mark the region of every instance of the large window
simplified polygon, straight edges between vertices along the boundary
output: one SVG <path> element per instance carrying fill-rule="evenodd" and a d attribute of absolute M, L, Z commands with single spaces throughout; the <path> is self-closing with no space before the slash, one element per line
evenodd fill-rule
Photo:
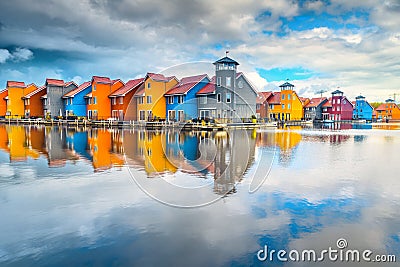
<path fill-rule="evenodd" d="M 226 103 L 231 103 L 231 93 L 226 93 Z"/>
<path fill-rule="evenodd" d="M 178 97 L 178 103 L 180 104 L 184 102 L 184 97 L 185 96 L 181 95 L 179 96 Z"/>
<path fill-rule="evenodd" d="M 152 96 L 147 96 L 147 100 L 146 98 L 147 102 L 147 104 L 151 104 L 152 102 Z"/>
<path fill-rule="evenodd" d="M 119 104 L 123 104 L 123 97 L 119 97 Z"/>
<path fill-rule="evenodd" d="M 226 87 L 231 87 L 231 77 L 226 77 Z"/>
<path fill-rule="evenodd" d="M 145 121 L 145 111 L 144 110 L 140 110 L 139 113 L 139 120 L 143 121 L 144 119 Z"/>
<path fill-rule="evenodd" d="M 93 97 L 93 104 L 97 104 L 97 97 Z"/>
<path fill-rule="evenodd" d="M 282 95 L 282 100 L 286 99 L 285 98 L 285 95 L 283 93 Z"/>
<path fill-rule="evenodd" d="M 138 104 L 143 104 L 144 100 L 144 97 L 139 97 L 138 100 Z"/>
<path fill-rule="evenodd" d="M 221 86 L 222 81 L 222 77 L 218 77 L 217 80 L 217 86 Z"/>
<path fill-rule="evenodd" d="M 169 96 L 168 99 L 168 104 L 173 104 L 174 102 L 174 96 Z"/>
<path fill-rule="evenodd" d="M 201 96 L 200 101 L 201 104 L 207 104 L 207 96 Z"/>
<path fill-rule="evenodd" d="M 115 105 L 116 103 L 116 98 L 114 96 L 112 99 L 112 105 Z"/>
<path fill-rule="evenodd" d="M 288 100 L 292 99 L 291 98 L 291 95 L 289 93 L 288 95 Z M 289 109 L 290 109 L 290 108 L 289 107 Z"/>
<path fill-rule="evenodd" d="M 286 109 L 285 108 L 285 104 L 282 104 L 282 110 Z"/>

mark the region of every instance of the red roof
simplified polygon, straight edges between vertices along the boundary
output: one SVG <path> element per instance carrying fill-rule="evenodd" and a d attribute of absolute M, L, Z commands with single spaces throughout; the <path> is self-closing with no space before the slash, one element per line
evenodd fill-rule
<path fill-rule="evenodd" d="M 163 74 L 149 73 L 148 72 L 145 78 L 145 80 L 148 76 L 149 77 L 153 80 L 155 81 L 168 82 L 172 80 L 172 79 L 176 79 L 176 80 L 178 79 L 174 76 L 165 77 Z"/>
<path fill-rule="evenodd" d="M 304 103 L 305 102 L 308 100 L 309 100 L 309 98 L 301 97 L 299 97 L 299 100 Z"/>
<path fill-rule="evenodd" d="M 114 79 L 113 81 L 112 79 L 112 84 L 114 84 L 118 82 L 120 82 L 124 85 L 126 84 L 120 79 Z"/>
<path fill-rule="evenodd" d="M 73 90 L 67 93 L 63 96 L 64 98 L 69 97 L 73 97 L 78 93 L 82 91 L 87 88 L 87 87 L 91 85 L 91 82 L 87 81 L 87 82 L 82 83 L 80 86 Z"/>
<path fill-rule="evenodd" d="M 123 96 L 132 90 L 137 88 L 143 83 L 144 79 L 145 78 L 140 78 L 138 79 L 130 80 L 122 87 L 117 90 L 111 94 L 109 95 L 112 96 Z"/>
<path fill-rule="evenodd" d="M 204 79 L 207 77 L 208 78 L 207 74 L 200 74 L 202 75 L 191 76 L 182 78 L 180 82 L 175 86 L 168 91 L 165 95 L 185 94 Z M 208 79 L 207 79 L 208 81 L 210 80 Z"/>
<path fill-rule="evenodd" d="M 215 86 L 216 78 L 217 77 L 213 76 L 210 82 L 196 93 L 196 95 L 208 94 L 212 94 L 215 93 Z"/>
<path fill-rule="evenodd" d="M 42 86 L 37 89 L 24 96 L 23 98 L 27 99 L 40 92 L 46 89 L 46 87 L 44 86 Z"/>
<path fill-rule="evenodd" d="M 385 111 L 386 109 L 386 104 L 381 104 L 377 109 L 376 107 L 376 111 Z"/>
<path fill-rule="evenodd" d="M 47 78 L 46 81 L 46 85 L 62 86 L 66 85 L 65 84 L 63 80 L 55 79 L 51 79 Z"/>
<path fill-rule="evenodd" d="M 263 103 L 273 94 L 271 90 L 270 92 L 258 92 L 258 95 L 256 101 L 257 104 L 261 104 Z"/>
<path fill-rule="evenodd" d="M 26 86 L 24 82 L 12 81 L 7 81 L 7 87 L 18 87 L 25 88 Z"/>
<path fill-rule="evenodd" d="M 316 106 L 321 105 L 319 104 L 328 98 L 325 97 L 321 97 L 317 98 L 312 98 L 309 103 L 305 106 L 306 108 L 313 107 L 318 107 Z"/>
<path fill-rule="evenodd" d="M 74 85 L 77 87 L 79 86 L 73 81 L 71 81 L 66 83 L 65 82 L 65 87 L 67 87 L 73 84 Z"/>
<path fill-rule="evenodd" d="M 327 102 L 326 101 L 323 105 L 323 107 L 332 107 L 332 101 L 331 103 L 332 99 L 331 97 L 330 97 Z"/>
<path fill-rule="evenodd" d="M 280 104 L 281 102 L 281 92 L 273 92 L 267 100 L 269 104 Z"/>
<path fill-rule="evenodd" d="M 113 82 L 109 79 L 111 78 L 98 76 L 93 76 L 92 79 L 92 83 L 93 81 L 97 83 L 107 84 L 111 84 Z"/>

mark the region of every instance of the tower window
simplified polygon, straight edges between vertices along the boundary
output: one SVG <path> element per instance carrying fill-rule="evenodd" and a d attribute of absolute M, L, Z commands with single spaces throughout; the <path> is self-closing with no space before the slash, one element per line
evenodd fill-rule
<path fill-rule="evenodd" d="M 226 77 L 226 87 L 231 87 L 231 77 Z"/>
<path fill-rule="evenodd" d="M 217 86 L 221 86 L 222 81 L 222 77 L 218 77 L 217 80 Z"/>
<path fill-rule="evenodd" d="M 231 103 L 231 93 L 226 93 L 226 101 L 227 103 Z"/>

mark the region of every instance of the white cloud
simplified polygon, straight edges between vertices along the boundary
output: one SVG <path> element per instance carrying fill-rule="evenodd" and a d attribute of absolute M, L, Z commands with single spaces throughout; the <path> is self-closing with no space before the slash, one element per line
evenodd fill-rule
<path fill-rule="evenodd" d="M 0 64 L 5 63 L 11 56 L 11 55 L 7 49 L 0 49 Z"/>
<path fill-rule="evenodd" d="M 16 62 L 25 61 L 29 60 L 33 58 L 33 52 L 28 49 L 24 48 L 17 48 L 12 52 L 8 51 L 10 50 L 4 49 L 0 49 L 0 63 L 4 63 L 7 61 L 14 61 Z"/>

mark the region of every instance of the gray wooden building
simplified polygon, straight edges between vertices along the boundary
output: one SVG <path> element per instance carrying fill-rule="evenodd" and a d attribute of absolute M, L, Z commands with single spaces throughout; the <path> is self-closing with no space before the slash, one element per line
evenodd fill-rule
<path fill-rule="evenodd" d="M 226 56 L 214 62 L 215 68 L 215 76 L 209 84 L 201 89 L 196 95 L 198 99 L 198 114 L 199 118 L 211 118 L 216 119 L 222 122 L 237 122 L 250 119 L 254 115 L 256 114 L 256 104 L 257 92 L 254 86 L 248 80 L 243 73 L 237 71 L 238 62 Z"/>
<path fill-rule="evenodd" d="M 45 118 L 49 116 L 52 118 L 56 116 L 66 116 L 66 113 L 64 104 L 63 95 L 73 90 L 78 87 L 74 82 L 70 82 L 66 83 L 62 80 L 54 79 L 47 79 L 45 84 L 46 88 L 46 94 L 42 97 L 43 101 L 43 106 Z"/>

